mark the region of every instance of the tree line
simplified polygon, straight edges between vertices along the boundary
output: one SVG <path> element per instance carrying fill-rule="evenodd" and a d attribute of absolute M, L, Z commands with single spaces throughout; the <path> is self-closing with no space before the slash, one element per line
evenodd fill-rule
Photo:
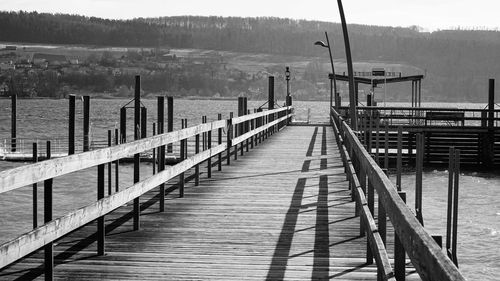
<path fill-rule="evenodd" d="M 324 49 L 313 46 L 313 42 L 324 39 L 324 31 L 328 31 L 332 42 L 334 59 L 340 60 L 345 57 L 342 33 L 340 24 L 335 23 L 266 17 L 256 18 L 186 16 L 152 18 L 141 18 L 130 20 L 113 20 L 73 15 L 21 12 L 0 12 L 0 38 L 4 41 L 61 44 L 80 44 L 106 46 L 122 46 L 192 48 L 305 56 L 327 57 Z M 421 32 L 418 27 L 387 27 L 350 24 L 349 29 L 353 58 L 357 61 L 377 61 L 394 62 L 411 65 L 427 71 L 427 76 L 424 82 L 431 95 L 445 95 L 439 99 L 447 99 L 451 101 L 476 100 L 478 96 L 483 97 L 488 78 L 500 77 L 500 32 L 480 30 L 452 30 L 432 32 Z"/>

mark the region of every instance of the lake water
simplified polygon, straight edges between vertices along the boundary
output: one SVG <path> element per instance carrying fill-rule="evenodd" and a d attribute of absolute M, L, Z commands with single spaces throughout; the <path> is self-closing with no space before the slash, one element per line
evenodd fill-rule
<path fill-rule="evenodd" d="M 460 269 L 469 280 L 500 280 L 500 253 L 497 249 L 500 245 L 500 177 L 496 175 L 472 173 L 468 172 L 461 175 L 460 180 L 458 243 L 458 256 Z M 68 100 L 52 100 L 31 99 L 18 101 L 17 137 L 27 139 L 28 144 L 35 140 L 56 139 L 67 139 Z M 75 173 L 55 179 L 54 188 L 54 213 L 55 217 L 95 201 L 96 195 L 96 167 L 83 172 Z M 5 193 L 0 195 L 0 243 L 7 241 L 31 229 L 32 221 L 32 186 Z M 423 214 L 426 228 L 430 234 L 446 235 L 447 171 L 425 171 L 423 183 Z M 216 120 L 218 113 L 222 113 L 224 118 L 228 118 L 230 112 L 237 112 L 237 100 L 180 100 L 175 100 L 174 128 L 180 128 L 180 119 L 188 118 L 188 125 L 201 124 L 201 116 L 206 114 L 209 121 Z M 93 138 L 106 139 L 107 130 L 118 127 L 120 107 L 129 100 L 117 100 L 97 99 L 91 101 L 91 123 Z M 328 102 L 305 102 L 295 101 L 295 105 L 298 120 L 306 120 L 309 108 L 312 121 L 327 121 Z M 10 138 L 10 100 L 2 99 L 0 103 L 0 141 Z M 408 194 L 408 205 L 413 209 L 415 178 L 414 172 L 403 175 L 403 188 Z M 132 165 L 120 165 L 120 187 L 129 186 L 132 182 Z M 146 99 L 142 101 L 148 108 L 149 125 L 156 119 L 156 99 Z M 76 128 L 77 140 L 82 138 L 82 102 L 77 100 L 77 121 Z M 43 184 L 38 188 L 39 208 L 39 224 L 42 224 L 43 208 Z M 25 164 L 0 161 L 0 171 Z M 249 101 L 248 108 L 252 109 L 261 106 L 264 101 Z M 151 166 L 148 164 L 143 164 L 141 175 L 151 174 Z M 128 124 L 132 124 L 133 112 L 128 115 Z M 455 104 L 439 104 L 438 106 L 464 106 Z M 485 105 L 470 105 L 466 107 L 481 108 Z M 151 126 L 147 134 L 151 134 Z"/>

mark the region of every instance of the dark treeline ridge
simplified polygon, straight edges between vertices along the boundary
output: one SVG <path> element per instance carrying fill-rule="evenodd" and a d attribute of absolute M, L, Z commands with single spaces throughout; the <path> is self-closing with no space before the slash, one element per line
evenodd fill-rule
<path fill-rule="evenodd" d="M 210 49 L 243 52 L 325 57 L 325 50 L 314 46 L 312 42 L 324 39 L 324 31 L 328 31 L 331 39 L 334 43 L 334 59 L 341 59 L 345 57 L 340 24 L 324 22 L 275 18 L 206 17 L 196 16 L 184 16 L 123 20 L 112 20 L 74 15 L 52 14 L 45 14 L 33 12 L 0 12 L 0 40 L 10 42 L 47 43 L 54 44 L 79 44 L 105 46 L 133 46 Z M 380 61 L 406 64 L 427 70 L 426 87 L 430 91 L 429 95 L 445 94 L 448 101 L 477 101 L 486 97 L 487 79 L 500 77 L 500 31 L 462 30 L 450 30 L 431 32 L 419 32 L 419 27 L 387 27 L 351 24 L 349 28 L 354 61 Z"/>

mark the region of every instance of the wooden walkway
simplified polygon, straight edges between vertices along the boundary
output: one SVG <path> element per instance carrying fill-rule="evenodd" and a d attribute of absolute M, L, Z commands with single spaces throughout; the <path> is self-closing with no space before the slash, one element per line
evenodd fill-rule
<path fill-rule="evenodd" d="M 287 127 L 235 161 L 231 159 L 231 166 L 222 165 L 223 172 L 213 171 L 211 180 L 206 178 L 204 173 L 198 187 L 187 184 L 184 198 L 177 198 L 177 193 L 170 194 L 163 213 L 158 212 L 157 193 L 150 192 L 140 198 L 143 205 L 140 231 L 132 231 L 132 204 L 120 208 L 106 217 L 106 255 L 97 257 L 95 238 L 96 224 L 92 223 L 72 233 L 55 244 L 55 279 L 108 280 L 326 280 L 376 280 L 376 265 L 365 265 L 366 238 L 359 235 L 359 217 L 354 216 L 355 212 L 347 181 L 332 130 L 329 126 Z M 43 251 L 39 251 L 0 272 L 0 280 L 18 280 L 43 279 Z M 418 280 L 418 276 L 411 269 L 406 280 Z M 388 247 L 392 252 L 392 235 L 388 235 Z"/>

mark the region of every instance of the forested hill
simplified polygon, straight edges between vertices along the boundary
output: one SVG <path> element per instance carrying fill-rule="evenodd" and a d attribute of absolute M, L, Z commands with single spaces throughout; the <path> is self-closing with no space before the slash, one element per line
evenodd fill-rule
<path fill-rule="evenodd" d="M 122 21 L 72 15 L 31 13 L 23 12 L 0 12 L 0 41 L 15 42 L 98 45 L 115 46 L 137 46 L 210 49 L 257 53 L 274 53 L 307 56 L 325 56 L 325 50 L 314 46 L 313 42 L 324 39 L 324 31 L 328 31 L 334 46 L 334 59 L 341 59 L 345 57 L 340 24 L 323 22 L 274 18 L 203 17 L 193 16 L 167 17 L 148 19 L 138 19 Z M 409 28 L 372 26 L 351 24 L 349 28 L 353 58 L 357 61 L 376 61 L 399 62 L 415 66 L 427 70 L 426 82 L 434 91 L 469 100 L 484 91 L 487 83 L 486 78 L 500 77 L 500 31 L 481 31 L 461 30 L 429 32 L 419 32 L 418 27 Z"/>

